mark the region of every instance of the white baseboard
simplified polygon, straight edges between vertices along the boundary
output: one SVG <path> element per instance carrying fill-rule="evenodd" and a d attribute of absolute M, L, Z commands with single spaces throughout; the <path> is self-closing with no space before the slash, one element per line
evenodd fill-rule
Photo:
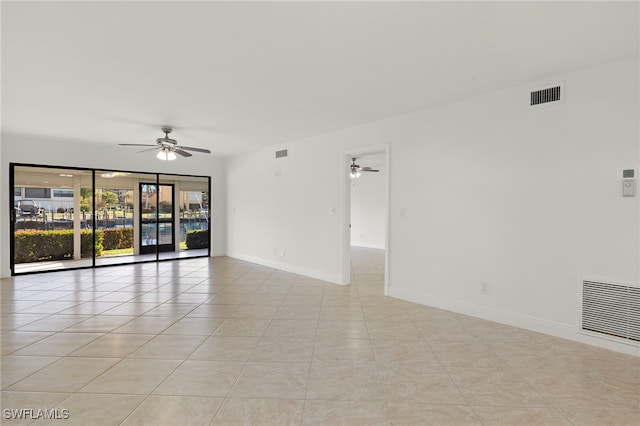
<path fill-rule="evenodd" d="M 389 296 L 408 301 L 479 318 L 528 330 L 583 343 L 619 352 L 640 357 L 640 345 L 632 342 L 624 343 L 579 332 L 575 325 L 559 323 L 543 319 L 467 303 L 391 286 L 388 292 Z"/>
<path fill-rule="evenodd" d="M 225 256 L 257 264 L 292 273 L 312 278 L 321 280 L 340 285 L 341 278 L 339 275 L 331 274 L 309 268 L 301 267 L 283 262 L 276 261 L 271 259 L 265 259 L 240 253 L 229 253 Z"/>

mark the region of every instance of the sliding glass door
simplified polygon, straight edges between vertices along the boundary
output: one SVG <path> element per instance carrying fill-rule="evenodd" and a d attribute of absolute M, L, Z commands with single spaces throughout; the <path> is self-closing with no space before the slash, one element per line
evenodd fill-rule
<path fill-rule="evenodd" d="M 187 257 L 201 257 L 210 255 L 210 177 L 205 177 L 19 164 L 10 164 L 10 181 L 12 200 L 9 226 L 12 232 L 10 262 L 12 274 L 17 274 L 142 262 Z"/>
<path fill-rule="evenodd" d="M 160 253 L 161 259 L 193 257 L 208 255 L 210 243 L 209 226 L 210 226 L 209 179 L 200 177 L 184 176 L 160 175 L 159 179 L 162 191 L 162 185 L 171 186 L 174 194 L 172 208 L 165 207 L 165 212 L 172 210 L 173 223 L 171 230 L 165 229 L 166 236 L 171 231 L 175 244 L 174 249 Z"/>
<path fill-rule="evenodd" d="M 139 190 L 140 182 L 155 182 L 157 178 L 156 174 L 143 173 L 121 172 L 102 170 L 95 170 L 95 193 L 96 207 L 93 214 L 96 219 L 95 228 L 102 245 L 102 251 L 96 258 L 96 265 L 101 266 L 113 264 L 120 264 L 156 260 L 155 250 L 142 250 L 139 243 L 141 230 L 141 224 L 139 218 L 141 214 L 140 203 L 141 194 Z"/>
<path fill-rule="evenodd" d="M 11 264 L 15 273 L 35 272 L 92 266 L 94 254 L 91 211 L 93 210 L 93 198 L 91 197 L 92 175 L 91 171 L 65 168 L 16 166 L 12 168 L 11 181 L 13 197 L 9 224 L 12 231 L 11 252 Z"/>
<path fill-rule="evenodd" d="M 175 251 L 174 224 L 174 186 L 169 184 L 140 183 L 140 246 L 140 253 L 143 254 L 162 252 Z"/>

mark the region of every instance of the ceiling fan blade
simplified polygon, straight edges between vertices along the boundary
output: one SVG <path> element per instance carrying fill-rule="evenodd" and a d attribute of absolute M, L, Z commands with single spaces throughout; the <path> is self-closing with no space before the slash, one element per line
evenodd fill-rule
<path fill-rule="evenodd" d="M 183 150 L 193 151 L 197 152 L 206 153 L 211 153 L 211 151 L 207 149 L 198 148 L 192 147 L 180 146 L 179 148 Z"/>
<path fill-rule="evenodd" d="M 139 151 L 135 152 L 137 153 L 141 153 L 145 152 L 159 149 L 159 147 L 154 147 L 152 148 L 146 149 Z"/>
<path fill-rule="evenodd" d="M 185 151 L 180 148 L 177 148 L 172 151 L 184 157 L 189 157 L 193 155 Z"/>
<path fill-rule="evenodd" d="M 374 169 L 370 167 L 363 167 L 359 170 L 361 171 L 370 172 L 379 172 L 379 170 L 378 169 Z"/>
<path fill-rule="evenodd" d="M 118 144 L 121 146 L 154 146 L 154 147 L 158 145 L 156 144 L 139 144 L 123 143 Z"/>

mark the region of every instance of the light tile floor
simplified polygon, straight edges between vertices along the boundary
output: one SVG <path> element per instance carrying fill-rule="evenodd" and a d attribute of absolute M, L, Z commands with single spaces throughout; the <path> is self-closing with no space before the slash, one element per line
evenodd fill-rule
<path fill-rule="evenodd" d="M 383 251 L 353 248 L 353 286 L 340 286 L 228 258 L 197 259 L 15 277 L 1 282 L 2 409 L 68 409 L 69 420 L 7 420 L 2 410 L 2 424 L 129 425 L 468 425 L 640 425 L 640 358 L 633 357 L 383 296 Z"/>

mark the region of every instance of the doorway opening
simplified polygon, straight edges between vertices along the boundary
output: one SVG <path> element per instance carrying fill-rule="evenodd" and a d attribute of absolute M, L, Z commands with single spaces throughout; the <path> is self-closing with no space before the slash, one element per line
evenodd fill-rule
<path fill-rule="evenodd" d="M 343 277 L 343 284 L 355 284 L 367 287 L 362 289 L 377 294 L 387 295 L 389 270 L 388 265 L 389 252 L 388 237 L 389 197 L 389 176 L 388 145 L 371 147 L 349 152 L 345 156 L 345 221 Z"/>

